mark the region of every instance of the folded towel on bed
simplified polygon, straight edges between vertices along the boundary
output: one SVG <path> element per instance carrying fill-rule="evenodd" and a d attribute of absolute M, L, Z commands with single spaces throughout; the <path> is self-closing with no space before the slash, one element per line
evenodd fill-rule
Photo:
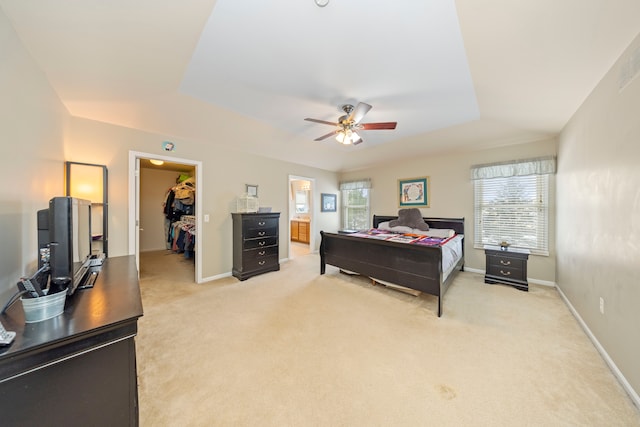
<path fill-rule="evenodd" d="M 400 209 L 398 212 L 398 219 L 390 221 L 390 227 L 405 226 L 425 231 L 429 231 L 429 225 L 425 223 L 422 217 L 420 210 L 416 208 L 410 208 L 406 209 Z"/>

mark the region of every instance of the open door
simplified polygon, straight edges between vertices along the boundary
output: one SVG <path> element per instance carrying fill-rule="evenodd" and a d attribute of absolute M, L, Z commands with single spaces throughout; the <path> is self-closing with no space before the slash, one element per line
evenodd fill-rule
<path fill-rule="evenodd" d="M 136 157 L 135 162 L 134 178 L 135 182 L 135 218 L 134 223 L 135 249 L 136 247 L 135 254 L 136 263 L 138 274 L 138 279 L 140 274 L 139 244 L 140 238 L 140 158 Z"/>
<path fill-rule="evenodd" d="M 289 230 L 288 253 L 290 259 L 295 258 L 296 252 L 300 254 L 306 254 L 314 252 L 315 244 L 315 210 L 314 203 L 316 191 L 315 190 L 315 178 L 289 175 L 288 180 L 289 204 L 287 220 Z M 306 245 L 302 251 L 299 250 L 301 244 L 299 239 L 295 238 L 296 234 L 295 228 L 302 225 L 298 222 L 302 219 L 308 238 L 304 239 Z M 306 205 L 304 210 L 299 209 L 301 204 Z"/>
<path fill-rule="evenodd" d="M 141 230 L 140 225 L 140 159 L 153 159 L 162 160 L 166 162 L 176 163 L 193 166 L 195 173 L 196 183 L 201 183 L 203 174 L 201 161 L 197 161 L 141 152 L 129 151 L 129 207 L 129 254 L 135 256 L 139 275 L 140 269 L 140 234 Z M 202 283 L 202 238 L 195 238 L 195 275 L 194 279 L 196 283 Z M 202 185 L 196 184 L 195 191 L 195 208 L 196 224 L 197 230 L 203 230 L 202 201 Z M 202 237 L 205 233 L 198 233 Z"/>

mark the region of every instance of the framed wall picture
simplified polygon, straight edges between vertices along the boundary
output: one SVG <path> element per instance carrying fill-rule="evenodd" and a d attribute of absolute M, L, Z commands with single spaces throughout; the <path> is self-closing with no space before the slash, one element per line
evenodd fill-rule
<path fill-rule="evenodd" d="M 430 177 L 418 177 L 420 178 L 402 179 L 398 179 L 398 187 L 399 207 L 430 207 L 430 202 L 429 191 L 430 181 Z"/>
<path fill-rule="evenodd" d="M 322 193 L 321 196 L 321 212 L 336 212 L 336 206 L 337 196 L 336 194 Z"/>
<path fill-rule="evenodd" d="M 254 197 L 258 197 L 258 185 L 256 185 L 246 184 L 246 193 L 250 196 Z"/>

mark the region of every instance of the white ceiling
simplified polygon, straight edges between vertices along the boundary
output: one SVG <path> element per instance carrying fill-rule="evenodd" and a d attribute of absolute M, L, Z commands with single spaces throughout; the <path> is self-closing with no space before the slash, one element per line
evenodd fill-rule
<path fill-rule="evenodd" d="M 557 134 L 635 36 L 640 33 L 640 2 L 633 0 L 398 0 L 383 2 L 332 0 L 322 9 L 311 0 L 135 0 L 0 0 L 0 7 L 72 115 L 157 133 L 165 139 L 188 140 L 208 145 L 223 144 L 254 153 L 335 171 L 367 167 L 383 161 L 451 150 L 482 148 L 527 142 Z M 362 122 L 398 121 L 397 130 L 363 131 L 364 144 L 345 148 L 330 138 L 318 143 L 312 140 L 333 130 L 330 126 L 302 121 L 306 116 L 336 122 L 341 104 L 362 102 L 374 105 Z"/>

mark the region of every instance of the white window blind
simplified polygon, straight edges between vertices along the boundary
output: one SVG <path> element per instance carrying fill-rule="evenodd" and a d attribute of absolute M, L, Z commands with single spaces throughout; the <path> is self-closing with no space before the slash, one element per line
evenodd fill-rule
<path fill-rule="evenodd" d="M 555 158 L 540 158 L 529 160 L 487 165 L 473 166 L 471 175 L 474 180 L 474 247 L 481 248 L 485 245 L 497 245 L 504 241 L 513 247 L 528 248 L 532 254 L 548 255 L 548 212 L 549 174 L 555 173 Z"/>
<path fill-rule="evenodd" d="M 340 188 L 342 200 L 342 218 L 341 225 L 343 229 L 361 230 L 370 228 L 370 195 L 371 183 L 370 179 L 363 179 L 363 180 L 343 182 L 340 183 Z"/>

